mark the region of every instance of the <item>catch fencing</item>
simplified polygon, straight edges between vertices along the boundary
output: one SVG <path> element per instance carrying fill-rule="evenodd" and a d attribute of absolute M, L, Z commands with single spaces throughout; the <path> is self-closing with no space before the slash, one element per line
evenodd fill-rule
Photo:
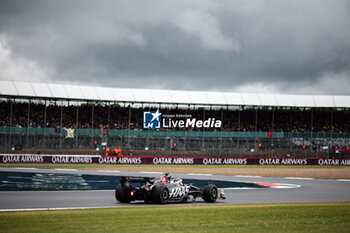
<path fill-rule="evenodd" d="M 327 154 L 334 147 L 341 147 L 345 145 L 350 145 L 350 133 L 289 133 L 275 132 L 271 133 L 265 132 L 234 132 L 212 131 L 163 131 L 141 130 L 111 130 L 107 132 L 103 132 L 99 129 L 76 129 L 74 138 L 66 138 L 63 130 L 56 131 L 54 128 L 28 128 L 0 127 L 0 148 L 5 148 L 9 149 L 18 147 L 23 148 L 41 149 L 50 148 L 80 148 L 93 149 L 102 145 L 113 147 L 119 147 L 130 150 L 150 150 L 169 151 L 173 150 L 182 151 L 205 151 L 220 154 L 224 152 L 233 153 L 252 152 L 256 153 L 263 152 L 282 152 L 292 156 L 296 154 L 312 154 L 316 156 Z"/>

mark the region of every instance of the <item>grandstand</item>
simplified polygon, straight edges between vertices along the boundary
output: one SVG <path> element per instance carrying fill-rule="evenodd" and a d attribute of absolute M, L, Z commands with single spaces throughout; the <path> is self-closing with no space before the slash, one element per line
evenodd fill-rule
<path fill-rule="evenodd" d="M 209 92 L 115 88 L 24 82 L 0 81 L 0 150 L 9 152 L 14 148 L 28 148 L 38 151 L 46 149 L 67 149 L 71 153 L 85 149 L 95 150 L 103 145 L 120 146 L 125 153 L 156 154 L 188 154 L 232 156 L 295 156 L 327 157 L 334 147 L 345 147 L 350 145 L 350 96 L 300 95 Z M 162 128 L 155 130 L 143 129 L 143 114 L 145 110 L 159 111 L 166 115 L 189 115 L 193 118 L 202 119 L 214 118 L 222 121 L 221 128 L 203 128 L 187 127 Z M 66 137 L 66 128 L 74 129 L 74 137 Z"/>

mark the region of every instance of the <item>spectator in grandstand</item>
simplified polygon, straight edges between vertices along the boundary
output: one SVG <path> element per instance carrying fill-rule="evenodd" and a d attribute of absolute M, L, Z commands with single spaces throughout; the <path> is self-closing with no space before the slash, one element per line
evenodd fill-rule
<path fill-rule="evenodd" d="M 221 129 L 217 129 L 223 131 L 260 132 L 301 132 L 306 133 L 310 132 L 327 133 L 346 133 L 350 132 L 350 110 L 316 110 L 294 109 L 263 109 L 256 110 L 252 109 L 231 110 L 227 109 L 223 110 L 183 109 L 169 109 L 168 112 L 174 114 L 187 114 L 192 116 L 192 118 L 203 119 L 204 113 L 206 119 L 210 118 L 221 119 L 223 120 Z M 77 106 L 70 105 L 61 107 L 52 103 L 46 107 L 46 120 L 45 117 L 45 105 L 38 103 L 32 103 L 28 107 L 28 103 L 20 102 L 12 103 L 12 117 L 11 114 L 11 103 L 6 101 L 0 101 L 0 127 L 12 127 L 54 128 L 58 126 L 66 127 L 71 126 L 74 128 L 102 128 L 122 130 L 142 130 L 143 126 L 143 108 L 132 108 L 129 121 L 129 107 L 122 107 L 94 106 L 92 111 L 92 105 L 80 105 L 77 112 Z M 175 130 L 204 130 L 202 129 L 180 128 Z M 156 108 L 148 108 L 148 110 L 156 111 Z M 212 131 L 213 129 L 205 129 Z"/>

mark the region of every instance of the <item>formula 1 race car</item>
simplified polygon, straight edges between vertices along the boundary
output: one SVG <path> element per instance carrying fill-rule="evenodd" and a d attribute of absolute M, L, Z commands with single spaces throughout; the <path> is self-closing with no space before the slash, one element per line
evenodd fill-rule
<path fill-rule="evenodd" d="M 212 203 L 216 202 L 217 198 L 226 199 L 225 194 L 223 190 L 220 190 L 220 194 L 218 194 L 218 190 L 216 186 L 212 184 L 206 184 L 203 188 L 199 188 L 191 184 L 183 184 L 182 179 L 172 178 L 168 173 L 163 176 L 152 179 L 145 177 L 122 177 L 120 182 L 115 191 L 115 196 L 118 201 L 122 203 L 128 203 L 137 200 L 143 200 L 147 203 L 154 203 L 163 204 L 171 202 L 186 202 L 195 201 L 196 197 L 201 197 L 206 202 Z M 134 186 L 130 183 L 138 183 L 139 187 Z"/>

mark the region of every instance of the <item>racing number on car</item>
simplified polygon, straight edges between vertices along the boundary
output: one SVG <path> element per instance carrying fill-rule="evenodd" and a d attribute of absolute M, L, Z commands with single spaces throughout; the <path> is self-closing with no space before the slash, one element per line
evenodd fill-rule
<path fill-rule="evenodd" d="M 179 197 L 183 196 L 187 194 L 189 190 L 189 187 L 188 186 L 184 187 L 186 186 L 182 186 L 180 187 L 176 187 L 171 189 L 170 192 L 170 197 Z"/>

